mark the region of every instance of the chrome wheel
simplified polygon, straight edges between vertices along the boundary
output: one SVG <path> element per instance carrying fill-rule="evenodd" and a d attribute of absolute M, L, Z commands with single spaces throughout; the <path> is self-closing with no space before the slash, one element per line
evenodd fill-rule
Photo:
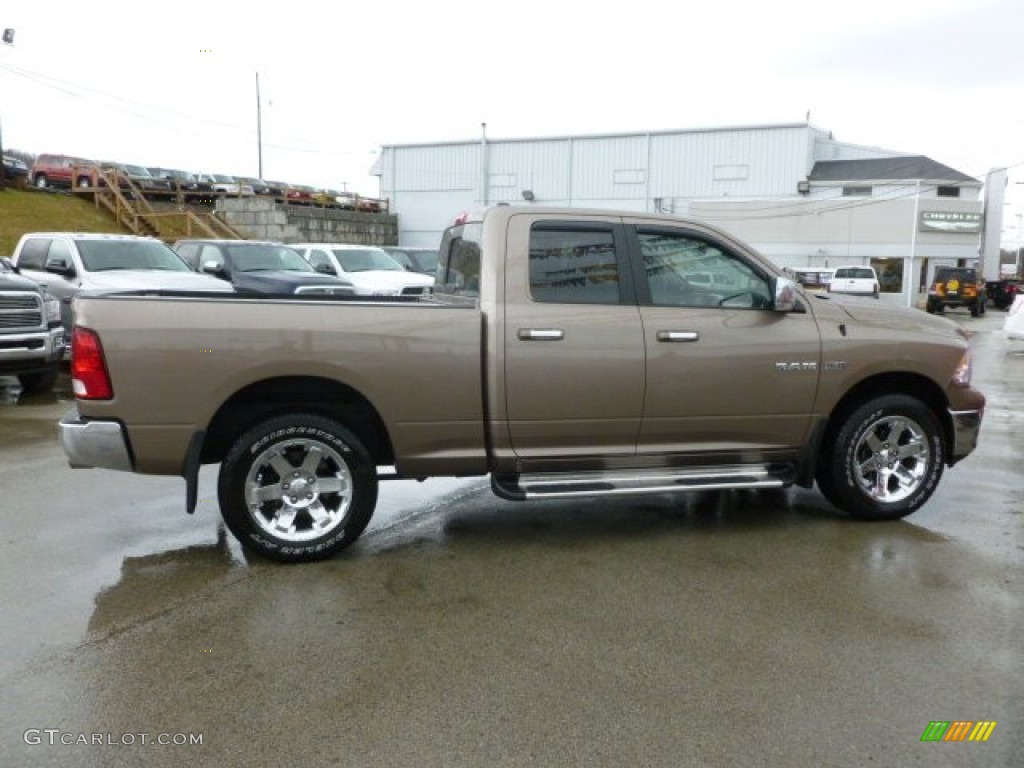
<path fill-rule="evenodd" d="M 902 415 L 886 415 L 871 423 L 861 434 L 855 445 L 852 458 L 855 481 L 861 490 L 874 500 L 884 504 L 900 502 L 914 495 L 925 481 L 932 461 L 932 455 L 926 431 L 914 420 Z"/>
<path fill-rule="evenodd" d="M 244 482 L 245 501 L 252 519 L 259 528 L 279 540 L 290 543 L 305 542 L 323 537 L 344 524 L 353 500 L 353 481 L 349 465 L 338 451 L 326 443 L 311 438 L 297 438 L 276 443 L 266 449 L 253 460 Z"/>

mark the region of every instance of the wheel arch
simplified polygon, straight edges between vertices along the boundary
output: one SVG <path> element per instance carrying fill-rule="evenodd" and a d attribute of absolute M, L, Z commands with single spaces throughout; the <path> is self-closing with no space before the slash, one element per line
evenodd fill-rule
<path fill-rule="evenodd" d="M 948 400 L 942 389 L 931 379 L 923 375 L 911 372 L 887 372 L 874 375 L 861 381 L 849 390 L 836 404 L 828 415 L 823 444 L 828 445 L 832 443 L 845 420 L 852 412 L 862 404 L 873 398 L 893 394 L 901 394 L 916 398 L 928 406 L 941 426 L 946 443 L 951 446 L 954 437 L 952 421 L 948 411 Z"/>
<path fill-rule="evenodd" d="M 376 464 L 391 464 L 394 460 L 394 450 L 385 424 L 378 411 L 364 395 L 346 384 L 326 378 L 309 376 L 288 376 L 265 379 L 248 385 L 231 396 L 218 408 L 207 428 L 201 452 L 201 463 L 215 463 L 223 460 L 231 446 L 243 433 L 258 423 L 279 415 L 299 412 L 312 413 L 336 420 L 356 434 L 366 447 Z"/>

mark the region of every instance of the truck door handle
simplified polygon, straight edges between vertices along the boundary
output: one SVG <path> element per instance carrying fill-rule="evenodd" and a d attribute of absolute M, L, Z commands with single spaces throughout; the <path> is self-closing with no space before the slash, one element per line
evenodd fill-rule
<path fill-rule="evenodd" d="M 517 337 L 521 340 L 536 340 L 549 341 L 560 340 L 564 338 L 564 332 L 560 329 L 519 329 Z"/>
<path fill-rule="evenodd" d="M 657 332 L 656 337 L 658 342 L 693 342 L 699 340 L 699 333 L 695 331 L 671 331 L 663 330 Z"/>

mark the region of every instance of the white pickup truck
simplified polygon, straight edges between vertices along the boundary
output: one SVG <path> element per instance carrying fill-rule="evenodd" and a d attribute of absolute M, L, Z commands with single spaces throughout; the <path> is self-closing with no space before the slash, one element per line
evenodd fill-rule
<path fill-rule="evenodd" d="M 151 289 L 187 291 L 232 291 L 231 286 L 213 276 L 196 273 L 164 243 L 154 238 L 125 235 L 63 232 L 27 233 L 20 238 L 12 257 L 12 262 L 23 275 L 37 282 L 61 302 L 61 319 L 67 334 L 71 329 L 71 299 L 81 291 L 121 291 Z"/>

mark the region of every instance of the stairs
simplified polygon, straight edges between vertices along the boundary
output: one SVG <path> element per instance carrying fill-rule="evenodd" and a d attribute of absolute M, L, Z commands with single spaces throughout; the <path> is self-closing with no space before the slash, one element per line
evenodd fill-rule
<path fill-rule="evenodd" d="M 211 212 L 197 212 L 183 203 L 172 204 L 168 209 L 157 210 L 138 187 L 128 178 L 109 171 L 97 170 L 96 174 L 98 186 L 73 188 L 76 193 L 92 194 L 96 208 L 102 207 L 112 214 L 116 221 L 135 235 L 155 237 L 170 242 L 180 238 L 201 237 L 224 239 L 246 239 L 243 235 Z"/>

